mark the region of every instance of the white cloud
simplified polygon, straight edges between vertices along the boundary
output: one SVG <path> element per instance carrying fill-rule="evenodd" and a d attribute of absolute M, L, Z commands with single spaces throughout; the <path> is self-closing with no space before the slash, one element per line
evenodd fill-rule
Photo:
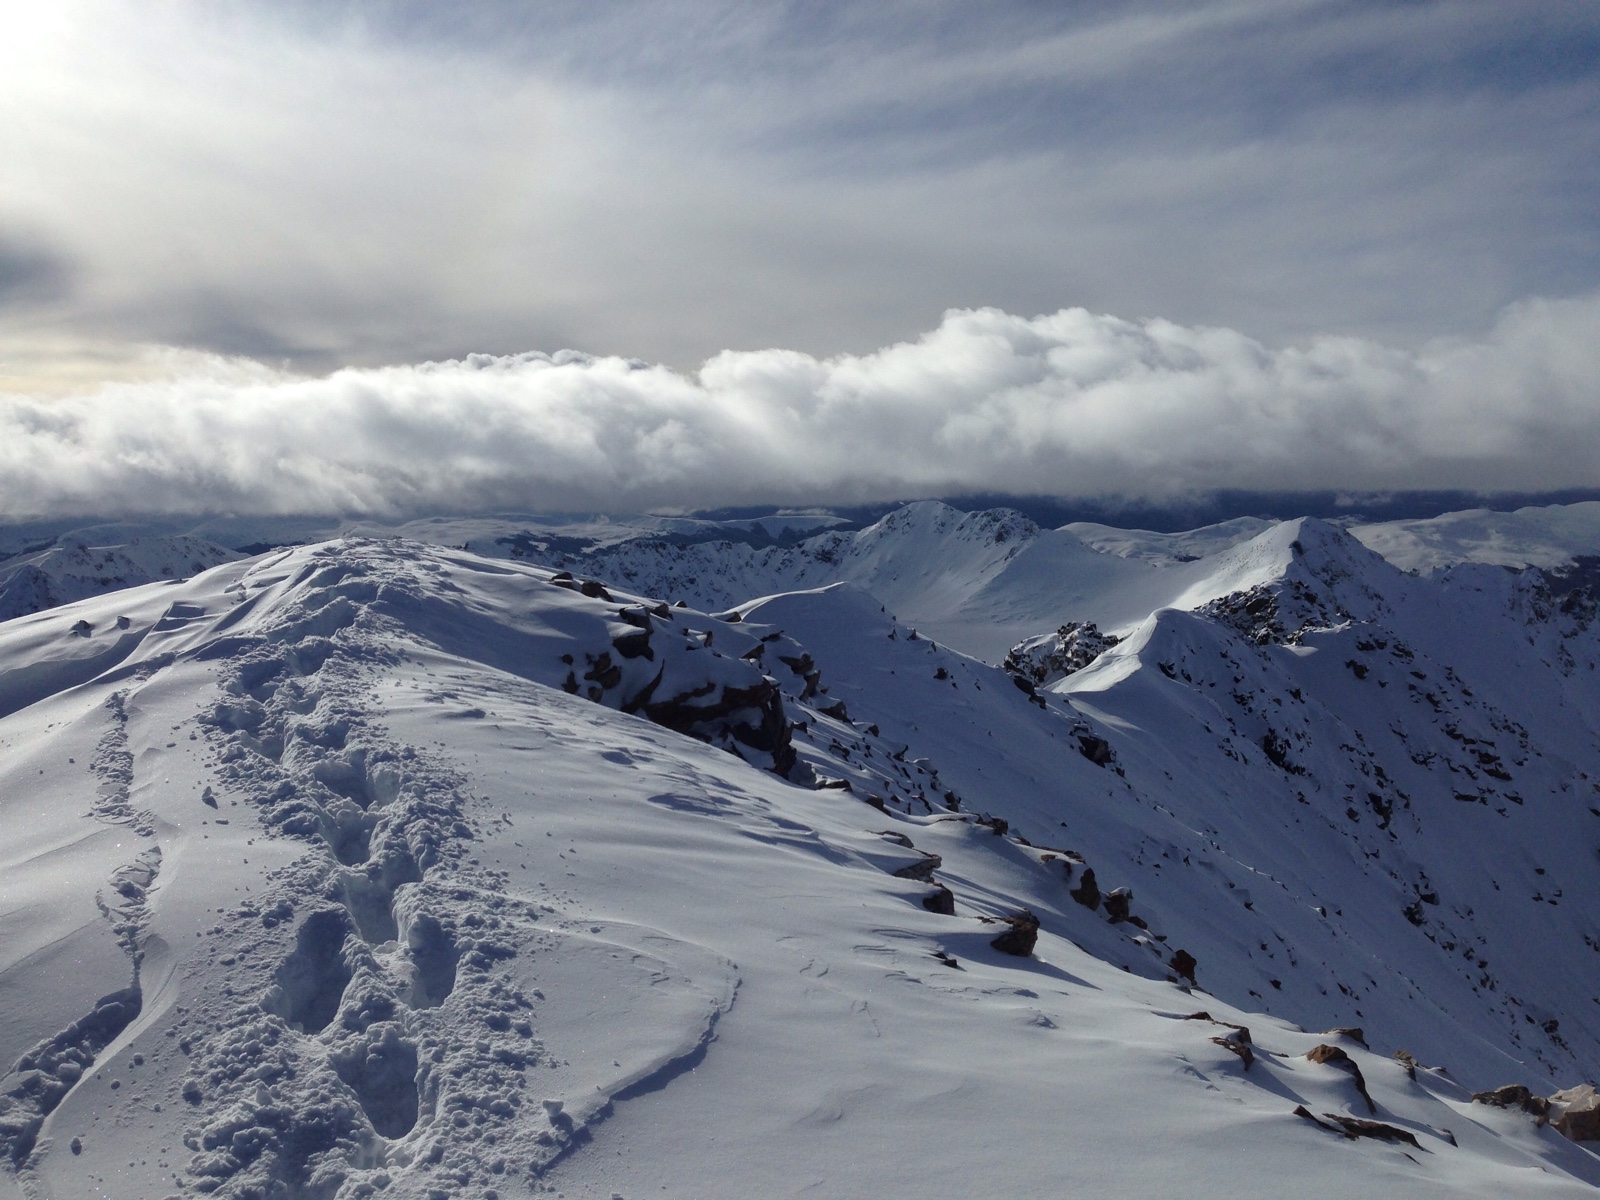
<path fill-rule="evenodd" d="M 692 375 L 620 358 L 532 354 L 298 376 L 239 359 L 177 354 L 167 378 L 119 383 L 63 398 L 0 394 L 0 490 L 7 516 L 170 511 L 373 512 L 522 507 L 558 511 L 869 500 L 968 492 L 1160 495 L 1205 488 L 1548 488 L 1593 485 L 1600 475 L 1600 295 L 1576 300 L 1525 302 L 1506 311 L 1485 339 L 1437 341 L 1415 351 L 1333 336 L 1278 350 L 1227 329 L 1129 321 L 1072 308 L 1029 320 L 992 309 L 953 311 L 927 336 L 862 355 L 820 359 L 793 351 L 722 352 Z"/>

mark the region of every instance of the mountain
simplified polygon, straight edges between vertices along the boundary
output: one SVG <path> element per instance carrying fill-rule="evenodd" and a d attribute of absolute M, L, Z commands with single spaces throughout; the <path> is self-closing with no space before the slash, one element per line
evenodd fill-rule
<path fill-rule="evenodd" d="M 1600 1159 L 1547 1122 L 1580 1132 L 1585 1106 L 1536 1101 L 1600 1075 L 1596 596 L 1580 577 L 1463 561 L 1422 575 L 1403 572 L 1340 526 L 1309 519 L 1168 535 L 1041 529 L 1017 515 L 923 505 L 787 546 L 627 535 L 568 550 L 479 526 L 498 556 L 402 538 L 344 537 L 219 563 L 187 580 L 115 590 L 0 623 L 0 1154 L 0 1196 L 396 1197 L 867 1195 L 1591 1195 Z"/>
<path fill-rule="evenodd" d="M 191 535 L 143 536 L 136 534 L 113 542 L 92 544 L 69 535 L 0 559 L 0 621 L 25 615 L 83 598 L 159 580 L 177 581 L 242 555 Z"/>

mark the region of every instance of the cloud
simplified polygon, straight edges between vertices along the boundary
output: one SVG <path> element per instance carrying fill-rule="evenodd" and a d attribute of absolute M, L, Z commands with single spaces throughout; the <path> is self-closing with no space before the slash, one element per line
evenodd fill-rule
<path fill-rule="evenodd" d="M 73 267 L 62 255 L 53 252 L 35 238 L 8 232 L 0 228 L 0 311 L 11 308 L 36 305 L 58 299 L 69 291 Z"/>
<path fill-rule="evenodd" d="M 1568 0 L 1513 8 L 1495 0 L 1400 5 L 1376 0 L 1190 0 L 855 4 L 663 0 L 660 4 L 286 0 L 154 5 L 126 0 L 0 0 L 0 223 L 34 230 L 73 267 L 72 287 L 43 306 L 61 343 L 160 343 L 288 362 L 305 371 L 567 345 L 691 366 L 726 347 L 789 346 L 820 355 L 867 351 L 930 327 L 945 308 L 990 305 L 1031 314 L 1070 305 L 1243 329 L 1280 346 L 1328 330 L 1411 344 L 1448 332 L 1480 333 L 1517 296 L 1582 294 L 1600 284 L 1600 124 L 1594 119 L 1600 7 Z M 37 327 L 4 310 L 0 341 L 32 342 Z"/>
<path fill-rule="evenodd" d="M 561 511 L 881 500 L 966 492 L 1164 495 L 1211 488 L 1534 489 L 1596 484 L 1600 471 L 1600 294 L 1570 301 L 1526 301 L 1505 311 L 1484 339 L 1436 341 L 1414 351 L 1348 337 L 1324 337 L 1276 350 L 1230 329 L 1122 319 L 1073 308 L 1029 319 L 992 309 L 954 310 L 928 335 L 867 354 L 820 358 L 792 350 L 723 351 L 692 374 L 628 359 L 567 353 L 494 356 L 303 377 L 247 360 L 173 353 L 167 378 L 110 385 L 61 399 L 0 394 L 0 492 L 9 516 L 132 512 L 379 513 L 509 508 Z"/>

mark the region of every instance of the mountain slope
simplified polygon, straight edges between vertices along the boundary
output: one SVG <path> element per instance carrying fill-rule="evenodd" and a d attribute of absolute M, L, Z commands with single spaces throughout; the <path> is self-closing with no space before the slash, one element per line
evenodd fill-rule
<path fill-rule="evenodd" d="M 1436 825 L 1486 854 L 1481 831 L 1438 820 L 1415 784 L 1410 812 L 1427 833 L 1398 843 L 1409 810 L 1355 835 L 1330 812 L 1350 752 L 1300 747 L 1307 775 L 1285 774 L 1210 685 L 1318 688 L 1316 731 L 1370 718 L 1342 655 L 1353 624 L 1279 645 L 1272 630 L 1343 607 L 1402 624 L 1418 600 L 1329 528 L 1305 525 L 1238 555 L 1227 578 L 1278 590 L 1268 638 L 1237 626 L 1253 601 L 1158 615 L 1110 655 L 1033 700 L 1003 673 L 916 634 L 852 584 L 752 600 L 722 619 L 528 566 L 396 541 L 343 540 L 219 566 L 184 584 L 141 587 L 0 624 L 0 797 L 9 831 L 0 914 L 0 1131 L 10 1163 L 0 1181 L 29 1195 L 478 1196 L 559 1187 L 566 1195 L 1039 1194 L 1069 1186 L 1116 1194 L 1281 1195 L 1286 1177 L 1304 1195 L 1589 1195 L 1597 1159 L 1521 1112 L 1478 1105 L 1452 1074 L 1388 1059 L 1397 1039 L 1472 1085 L 1593 1068 L 1589 1026 L 1563 1023 L 1567 1057 L 1541 1043 L 1519 1065 L 1503 1012 L 1437 964 L 1449 953 L 1393 909 L 1417 880 L 1387 874 L 1403 852 L 1439 875 L 1440 911 L 1475 893 L 1467 850 L 1422 860 Z M 1507 859 L 1536 846 L 1567 891 L 1520 957 L 1495 940 L 1496 971 L 1568 998 L 1564 936 L 1590 918 L 1553 840 L 1570 830 L 1551 800 L 1576 763 L 1543 764 L 1532 747 L 1520 809 L 1439 802 L 1488 828 Z M 1585 644 L 1530 594 L 1501 591 L 1460 602 L 1486 618 L 1523 604 L 1539 654 L 1565 646 L 1575 665 L 1543 694 L 1558 708 L 1587 685 Z M 1494 730 L 1498 693 L 1435 692 L 1463 736 Z M 1516 664 L 1522 632 L 1480 642 Z M 1031 955 L 993 946 L 1026 939 L 1025 909 L 1039 922 Z M 1361 1019 L 1367 1036 L 1305 1031 Z M 1486 908 L 1489 937 L 1516 931 Z"/>

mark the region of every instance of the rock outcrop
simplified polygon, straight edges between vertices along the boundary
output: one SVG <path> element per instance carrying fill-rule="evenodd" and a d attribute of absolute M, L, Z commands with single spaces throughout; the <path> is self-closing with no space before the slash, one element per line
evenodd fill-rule
<path fill-rule="evenodd" d="M 1358 1066 L 1343 1049 L 1324 1043 L 1315 1047 L 1305 1055 L 1310 1062 L 1335 1066 L 1348 1072 L 1352 1077 L 1358 1091 L 1372 1113 L 1378 1112 L 1376 1106 L 1367 1089 L 1363 1074 Z"/>
<path fill-rule="evenodd" d="M 1027 957 L 1032 955 L 1037 939 L 1040 921 L 1031 911 L 1023 910 L 1001 920 L 1009 927 L 990 942 L 993 947 L 1005 953 L 1020 957 Z"/>

